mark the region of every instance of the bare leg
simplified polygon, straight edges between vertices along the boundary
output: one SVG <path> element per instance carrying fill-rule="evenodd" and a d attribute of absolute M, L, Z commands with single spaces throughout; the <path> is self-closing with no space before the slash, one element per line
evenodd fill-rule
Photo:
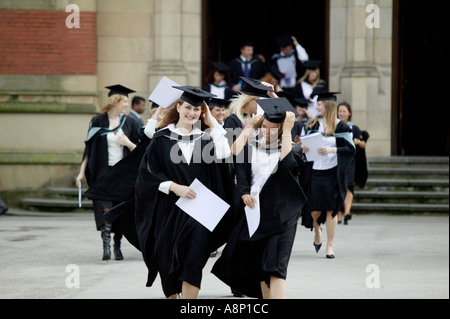
<path fill-rule="evenodd" d="M 333 218 L 332 215 L 333 211 L 328 211 L 327 214 L 327 218 L 326 222 L 327 228 L 327 247 L 326 251 L 327 255 L 334 255 L 333 244 L 333 243 L 335 236 L 337 225 L 337 218 Z"/>
<path fill-rule="evenodd" d="M 349 215 L 351 210 L 351 208 L 353 201 L 354 197 L 353 193 L 348 190 L 347 192 L 347 196 L 346 196 L 344 204 L 345 204 L 345 216 Z"/>
<path fill-rule="evenodd" d="M 270 280 L 270 299 L 286 299 L 286 280 L 281 278 L 271 277 Z"/>
<path fill-rule="evenodd" d="M 315 211 L 311 212 L 311 213 L 313 221 L 313 225 L 315 233 L 315 238 L 314 242 L 316 245 L 320 245 L 322 243 L 321 238 L 321 233 L 320 226 L 318 222 L 318 220 L 321 214 L 321 212 Z"/>
<path fill-rule="evenodd" d="M 197 299 L 200 289 L 188 283 L 183 281 L 182 288 L 182 298 L 185 299 Z"/>
<path fill-rule="evenodd" d="M 263 299 L 270 299 L 270 289 L 267 285 L 265 281 L 263 281 L 259 284 L 261 284 L 261 288 L 263 297 Z"/>
<path fill-rule="evenodd" d="M 179 295 L 177 294 L 176 294 L 169 296 L 169 298 L 167 299 L 174 300 L 179 299 Z"/>

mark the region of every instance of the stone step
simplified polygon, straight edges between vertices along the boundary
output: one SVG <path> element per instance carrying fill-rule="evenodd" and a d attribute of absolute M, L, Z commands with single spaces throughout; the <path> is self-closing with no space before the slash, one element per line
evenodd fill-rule
<path fill-rule="evenodd" d="M 49 194 L 54 195 L 60 197 L 74 197 L 78 198 L 78 188 L 71 187 L 73 188 L 67 187 L 51 187 L 53 188 L 48 188 L 47 191 Z M 82 188 L 82 194 L 83 198 L 86 196 L 84 195 L 87 190 L 87 188 Z"/>
<path fill-rule="evenodd" d="M 384 203 L 354 203 L 351 208 L 352 213 L 362 212 L 367 213 L 390 213 L 395 214 L 400 213 L 404 214 L 409 213 L 449 213 L 449 204 L 406 204 Z"/>
<path fill-rule="evenodd" d="M 362 203 L 407 203 L 414 204 L 412 203 L 425 204 L 449 204 L 449 192 L 433 192 L 403 191 L 379 191 L 375 190 L 373 191 L 355 191 L 355 202 Z"/>
<path fill-rule="evenodd" d="M 449 187 L 449 179 L 420 179 L 398 178 L 369 178 L 366 184 L 366 190 L 391 191 L 432 191 L 448 191 Z"/>
<path fill-rule="evenodd" d="M 393 179 L 398 178 L 421 179 L 425 178 L 430 179 L 444 179 L 448 180 L 449 172 L 448 166 L 445 168 L 433 168 L 411 167 L 381 167 L 369 168 L 369 176 L 373 178 L 386 178 Z"/>
<path fill-rule="evenodd" d="M 369 158 L 368 163 L 369 167 L 395 167 L 399 166 L 404 167 L 428 167 L 441 168 L 448 169 L 449 163 L 449 157 L 412 157 L 392 156 L 394 157 L 376 158 Z"/>
<path fill-rule="evenodd" d="M 26 198 L 21 200 L 22 206 L 27 209 L 31 209 L 51 211 L 70 211 L 82 209 L 83 210 L 91 210 L 93 207 L 92 201 L 88 200 L 82 200 L 82 208 L 79 207 L 78 200 L 49 199 L 37 198 Z"/>

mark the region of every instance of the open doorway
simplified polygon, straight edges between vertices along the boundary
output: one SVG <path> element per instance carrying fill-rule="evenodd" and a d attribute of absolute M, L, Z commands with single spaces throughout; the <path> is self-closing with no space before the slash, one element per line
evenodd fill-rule
<path fill-rule="evenodd" d="M 392 151 L 393 155 L 418 156 L 449 156 L 449 127 L 447 117 L 449 102 L 443 92 L 447 90 L 446 86 L 448 81 L 446 72 L 449 58 L 444 54 L 445 47 L 446 29 L 441 26 L 446 19 L 446 10 L 440 7 L 441 3 L 422 5 L 410 1 L 400 0 L 394 2 L 394 28 L 393 105 L 393 130 Z"/>
<path fill-rule="evenodd" d="M 329 13 L 329 0 L 301 1 L 283 0 L 274 1 L 264 0 L 253 1 L 231 0 L 224 1 L 210 0 L 203 0 L 203 39 L 202 80 L 205 78 L 211 67 L 211 61 L 217 61 L 228 62 L 240 54 L 239 47 L 242 42 L 247 41 L 253 42 L 255 46 L 255 52 L 263 55 L 268 61 L 274 54 L 280 52 L 274 39 L 280 35 L 286 33 L 294 35 L 306 50 L 311 60 L 322 60 L 321 77 L 328 81 L 328 49 L 329 37 L 328 33 Z"/>

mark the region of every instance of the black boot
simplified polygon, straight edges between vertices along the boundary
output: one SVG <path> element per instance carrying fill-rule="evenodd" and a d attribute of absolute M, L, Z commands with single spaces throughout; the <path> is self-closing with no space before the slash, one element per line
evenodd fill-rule
<path fill-rule="evenodd" d="M 123 236 L 119 233 L 115 233 L 114 238 L 114 250 L 115 260 L 123 260 L 124 258 L 121 251 L 120 246 L 121 248 L 121 240 Z"/>
<path fill-rule="evenodd" d="M 107 261 L 111 259 L 110 241 L 111 241 L 111 225 L 109 225 L 105 223 L 105 227 L 104 225 L 101 230 L 101 235 L 103 242 L 103 256 L 102 260 L 105 261 Z"/>

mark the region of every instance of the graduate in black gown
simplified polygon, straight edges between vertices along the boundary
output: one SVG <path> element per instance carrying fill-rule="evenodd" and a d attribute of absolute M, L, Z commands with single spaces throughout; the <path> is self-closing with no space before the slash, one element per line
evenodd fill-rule
<path fill-rule="evenodd" d="M 77 186 L 81 187 L 82 180 L 86 179 L 88 186 L 91 186 L 109 171 L 115 165 L 134 150 L 139 142 L 140 136 L 140 129 L 137 123 L 133 119 L 129 118 L 124 114 L 128 107 L 128 95 L 134 91 L 120 85 L 117 85 L 106 88 L 110 89 L 108 100 L 101 113 L 93 118 L 90 123 L 88 134 L 85 144 L 85 148 L 82 162 L 79 174 L 76 179 Z M 103 242 L 103 260 L 109 260 L 111 257 L 110 245 L 111 237 L 111 233 L 115 233 L 114 240 L 114 252 L 116 260 L 122 260 L 123 256 L 120 248 L 120 244 L 122 236 L 120 232 L 113 230 L 110 224 L 105 222 L 103 214 L 117 204 L 114 199 L 99 197 L 93 200 L 94 213 L 97 230 L 101 231 L 101 235 Z"/>
<path fill-rule="evenodd" d="M 286 98 L 263 100 L 259 102 L 266 111 L 263 116 L 255 116 L 232 146 L 233 153 L 244 160 L 236 163 L 239 192 L 241 196 L 241 209 L 255 208 L 258 198 L 260 219 L 259 226 L 255 226 L 256 232 L 250 232 L 247 219 L 244 213 L 234 230 L 221 256 L 214 266 L 212 272 L 226 284 L 250 297 L 263 298 L 285 298 L 287 269 L 302 208 L 306 200 L 305 196 L 300 186 L 298 177 L 304 162 L 301 147 L 292 143 L 291 132 L 295 122 L 295 111 Z M 259 214 L 256 210 L 250 214 Z"/>
<path fill-rule="evenodd" d="M 230 71 L 231 83 L 230 85 L 234 93 L 240 92 L 244 83 L 241 78 L 242 77 L 257 79 L 261 79 L 266 73 L 266 67 L 263 61 L 258 58 L 254 56 L 254 44 L 248 41 L 242 44 L 240 48 L 241 55 L 234 59 L 229 62 Z"/>
<path fill-rule="evenodd" d="M 364 188 L 368 176 L 367 163 L 365 152 L 367 140 L 367 131 L 364 135 L 359 127 L 352 122 L 352 108 L 350 104 L 344 101 L 338 104 L 338 118 L 345 123 L 352 129 L 353 135 L 353 140 L 356 147 L 356 152 L 348 173 L 348 190 L 344 205 L 344 225 L 348 225 L 348 223 L 352 218 L 351 209 L 354 197 L 354 187 L 356 183 L 360 188 Z M 343 213 L 339 212 L 338 219 L 341 223 Z"/>
<path fill-rule="evenodd" d="M 355 153 L 355 147 L 352 138 L 352 130 L 348 125 L 337 119 L 337 107 L 336 103 L 337 97 L 335 92 L 328 92 L 319 94 L 317 107 L 319 115 L 307 124 L 307 134 L 321 132 L 324 138 L 324 147 L 318 149 L 321 159 L 307 164 L 304 177 L 303 184 L 308 200 L 302 219 L 302 223 L 306 228 L 315 229 L 314 247 L 318 253 L 322 245 L 321 235 L 322 231 L 320 225 L 326 223 L 327 231 L 327 242 L 326 257 L 333 260 L 335 256 L 333 248 L 333 243 L 336 231 L 337 223 L 336 217 L 346 198 L 348 186 L 348 172 Z M 304 147 L 304 153 L 308 154 L 310 148 Z"/>
<path fill-rule="evenodd" d="M 228 65 L 222 62 L 212 62 L 213 69 L 207 77 L 207 85 L 202 89 L 210 93 L 216 95 L 217 99 L 229 100 L 233 96 L 234 92 L 232 90 L 229 85 L 230 81 L 230 74 L 229 76 L 230 69 Z"/>
<path fill-rule="evenodd" d="M 184 92 L 177 104 L 165 116 L 161 125 L 162 129 L 155 134 L 142 160 L 136 184 L 136 208 L 135 213 L 137 232 L 144 260 L 148 269 L 147 287 L 152 286 L 159 272 L 164 294 L 171 299 L 177 299 L 180 292 L 185 300 L 197 298 L 201 286 L 202 270 L 212 252 L 225 243 L 228 234 L 223 232 L 222 222 L 211 232 L 175 205 L 179 198 L 193 199 L 197 196 L 189 186 L 196 178 L 222 199 L 226 198 L 218 163 L 231 155 L 230 149 L 225 137 L 225 131 L 213 118 L 205 101 L 211 94 L 202 90 L 190 87 L 180 87 Z M 209 134 L 199 128 L 200 123 L 203 128 L 210 128 Z M 225 216 L 222 221 L 227 221 Z"/>

